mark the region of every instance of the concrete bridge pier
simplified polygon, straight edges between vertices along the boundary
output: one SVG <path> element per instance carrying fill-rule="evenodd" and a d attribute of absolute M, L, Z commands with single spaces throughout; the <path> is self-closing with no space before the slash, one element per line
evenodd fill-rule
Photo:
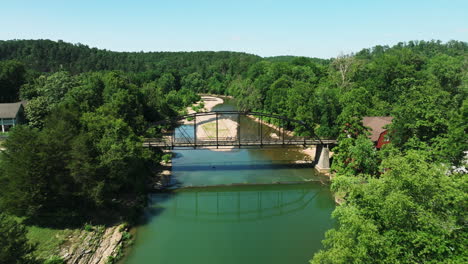
<path fill-rule="evenodd" d="M 330 171 L 330 157 L 329 150 L 327 145 L 317 145 L 316 149 L 315 160 L 315 168 L 321 173 L 325 173 Z"/>

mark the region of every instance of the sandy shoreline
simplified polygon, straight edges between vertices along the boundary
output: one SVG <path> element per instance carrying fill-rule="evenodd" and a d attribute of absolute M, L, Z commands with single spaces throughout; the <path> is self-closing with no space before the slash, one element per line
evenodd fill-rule
<path fill-rule="evenodd" d="M 193 107 L 199 106 L 203 101 L 204 105 L 203 109 L 201 109 L 201 112 L 210 112 L 216 105 L 224 103 L 224 100 L 221 98 L 213 96 L 206 95 L 202 95 L 204 96 L 201 96 L 201 100 L 192 106 L 191 107 L 187 107 L 187 110 L 189 114 L 195 113 L 195 110 L 194 112 Z"/>
<path fill-rule="evenodd" d="M 311 147 L 299 150 L 302 152 L 302 153 L 308 156 L 309 160 L 313 160 L 315 159 L 316 151 L 316 147 L 314 146 Z M 281 131 L 281 128 L 272 124 L 268 123 L 261 119 L 253 116 L 247 116 L 250 118 L 255 121 L 265 125 L 276 130 Z M 286 135 L 290 136 L 294 136 L 294 132 L 289 130 L 285 130 Z M 332 154 L 334 153 L 330 152 L 331 155 L 334 155 Z"/>
<path fill-rule="evenodd" d="M 197 116 L 196 119 L 197 126 L 196 131 L 197 140 L 201 141 L 204 140 L 212 140 L 216 139 L 216 120 L 214 115 L 207 116 Z M 225 140 L 235 140 L 237 137 L 237 122 L 227 118 L 220 117 L 218 120 L 218 138 Z M 191 114 L 196 113 L 192 108 L 199 106 L 202 102 L 205 106 L 197 112 L 210 112 L 211 112 L 214 107 L 225 102 L 222 98 L 209 95 L 202 95 L 201 100 L 192 106 L 187 108 L 188 113 Z M 218 149 L 214 148 L 206 148 L 215 151 L 229 151 L 235 147 L 223 147 Z M 193 125 L 195 120 L 184 120 L 184 124 L 189 125 Z"/>
<path fill-rule="evenodd" d="M 281 131 L 281 128 L 275 125 L 268 123 L 263 120 L 260 119 L 260 118 L 253 116 L 249 115 L 246 117 L 248 117 L 257 122 L 267 126 L 276 130 Z M 285 130 L 285 134 L 289 136 L 294 136 L 294 132 L 293 131 Z"/>

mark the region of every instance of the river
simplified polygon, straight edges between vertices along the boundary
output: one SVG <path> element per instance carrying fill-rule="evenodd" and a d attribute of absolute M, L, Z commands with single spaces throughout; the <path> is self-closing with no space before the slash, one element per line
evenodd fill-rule
<path fill-rule="evenodd" d="M 194 187 L 177 189 L 171 192 L 152 194 L 150 207 L 147 211 L 144 223 L 138 227 L 134 244 L 123 263 L 130 264 L 220 264 L 305 264 L 319 250 L 326 231 L 332 227 L 331 213 L 335 207 L 334 200 L 323 175 L 318 174 L 314 169 L 302 166 L 290 166 L 289 161 L 304 159 L 304 154 L 296 149 L 233 149 L 228 151 L 196 150 L 176 150 L 173 160 L 173 181 L 180 187 Z M 224 104 L 216 106 L 213 110 L 235 110 L 235 101 L 227 100 Z M 249 119 L 240 122 L 251 122 L 252 126 L 259 124 Z M 293 184 L 273 184 L 279 182 L 287 182 Z M 189 130 L 191 125 L 185 125 Z M 243 184 L 233 186 L 228 184 Z"/>

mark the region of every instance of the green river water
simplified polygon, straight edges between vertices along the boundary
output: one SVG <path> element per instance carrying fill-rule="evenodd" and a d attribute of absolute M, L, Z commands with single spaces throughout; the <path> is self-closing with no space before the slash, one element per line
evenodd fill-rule
<path fill-rule="evenodd" d="M 123 263 L 130 264 L 241 264 L 297 264 L 306 263 L 319 250 L 326 231 L 332 227 L 331 213 L 335 206 L 328 184 L 324 183 L 325 177 L 317 173 L 314 169 L 302 166 L 290 166 L 284 164 L 289 160 L 303 159 L 304 155 L 295 149 L 233 149 L 228 151 L 196 150 L 176 150 L 173 162 L 173 180 L 179 187 L 198 186 L 194 188 L 183 188 L 164 193 L 152 194 L 151 198 L 152 202 L 145 216 L 145 222 L 137 228 L 134 244 Z M 234 102 L 228 101 L 213 110 L 235 110 Z M 226 186 L 219 185 L 239 183 L 244 185 Z M 278 182 L 295 182 L 292 184 L 273 184 Z M 254 124 L 258 124 L 251 120 L 243 120 Z M 243 131 L 244 135 L 249 132 Z"/>

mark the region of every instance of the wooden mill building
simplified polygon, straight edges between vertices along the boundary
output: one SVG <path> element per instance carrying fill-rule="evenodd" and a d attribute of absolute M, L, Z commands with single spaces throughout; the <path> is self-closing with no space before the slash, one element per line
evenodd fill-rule
<path fill-rule="evenodd" d="M 364 117 L 362 121 L 364 126 L 370 128 L 371 135 L 368 137 L 376 144 L 376 148 L 380 149 L 384 144 L 390 143 L 390 140 L 388 138 L 388 134 L 387 136 L 388 131 L 385 127 L 391 123 L 393 119 L 393 117 L 389 116 L 367 116 L 369 117 Z"/>

